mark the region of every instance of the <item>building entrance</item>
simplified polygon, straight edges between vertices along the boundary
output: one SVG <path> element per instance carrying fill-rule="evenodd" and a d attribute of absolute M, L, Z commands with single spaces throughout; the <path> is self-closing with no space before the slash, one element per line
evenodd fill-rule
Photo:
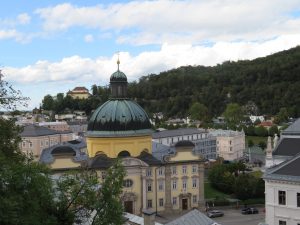
<path fill-rule="evenodd" d="M 188 208 L 188 199 L 184 198 L 183 200 L 182 198 L 182 210 L 187 210 Z"/>
<path fill-rule="evenodd" d="M 125 212 L 127 212 L 133 214 L 133 201 L 126 201 L 124 202 L 124 206 Z"/>

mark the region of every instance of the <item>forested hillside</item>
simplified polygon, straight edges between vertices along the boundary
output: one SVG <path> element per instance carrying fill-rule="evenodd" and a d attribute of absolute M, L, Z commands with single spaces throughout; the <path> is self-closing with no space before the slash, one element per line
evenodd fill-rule
<path fill-rule="evenodd" d="M 129 88 L 130 96 L 136 98 L 138 102 L 150 112 L 157 112 L 161 111 L 170 116 L 186 116 L 190 107 L 194 102 L 199 102 L 205 105 L 208 109 L 211 116 L 221 115 L 228 103 L 237 103 L 242 106 L 247 104 L 250 101 L 254 102 L 258 108 L 259 113 L 273 115 L 279 112 L 280 108 L 284 107 L 288 109 L 289 115 L 295 117 L 300 115 L 300 46 L 292 49 L 254 60 L 246 60 L 235 62 L 228 61 L 213 67 L 195 66 L 187 66 L 160 73 L 159 75 L 153 74 L 142 77 L 138 82 L 130 83 Z"/>
<path fill-rule="evenodd" d="M 292 49 L 254 60 L 246 60 L 235 62 L 228 61 L 214 67 L 194 66 L 186 66 L 160 73 L 141 77 L 137 82 L 130 83 L 128 92 L 130 97 L 138 101 L 149 113 L 154 112 L 162 112 L 169 117 L 174 116 L 187 116 L 191 105 L 198 102 L 206 106 L 210 117 L 219 115 L 225 110 L 227 103 L 237 103 L 241 106 L 250 105 L 256 105 L 258 109 L 258 114 L 267 114 L 274 115 L 278 113 L 280 109 L 284 107 L 288 110 L 289 116 L 296 117 L 300 117 L 300 46 Z M 62 112 L 66 109 L 73 110 L 85 110 L 88 114 L 99 105 L 108 99 L 109 89 L 93 85 L 92 89 L 92 96 L 87 100 L 75 100 L 68 96 L 64 97 L 60 93 L 55 100 L 49 95 L 44 97 L 42 107 L 48 110 L 52 109 L 57 112 Z"/>

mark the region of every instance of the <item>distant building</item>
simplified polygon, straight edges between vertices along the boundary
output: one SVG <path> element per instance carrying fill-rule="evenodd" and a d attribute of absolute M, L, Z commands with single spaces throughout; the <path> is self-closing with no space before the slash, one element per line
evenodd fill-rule
<path fill-rule="evenodd" d="M 225 118 L 223 117 L 216 117 L 218 118 L 213 118 L 212 121 L 214 124 L 219 125 L 224 125 L 225 123 Z"/>
<path fill-rule="evenodd" d="M 265 121 L 265 120 L 264 116 L 258 116 L 252 115 L 250 116 L 249 117 L 249 118 L 251 121 L 253 123 L 258 120 L 261 122 Z"/>
<path fill-rule="evenodd" d="M 196 154 L 200 154 L 206 159 L 216 159 L 217 156 L 216 151 L 216 138 L 203 129 L 189 128 L 182 128 L 184 129 L 167 130 L 156 132 L 152 134 L 152 141 L 161 145 L 157 145 L 153 145 L 153 151 L 156 155 L 162 148 L 162 145 L 171 147 L 175 146 L 179 141 L 191 141 L 194 145 L 194 150 Z"/>
<path fill-rule="evenodd" d="M 60 143 L 73 140 L 73 133 L 70 131 L 58 131 L 52 130 L 48 128 L 31 124 L 23 127 L 23 130 L 20 135 L 22 139 L 22 142 L 20 143 L 20 147 L 22 151 L 23 152 L 28 155 L 28 154 L 32 154 L 34 157 L 34 159 L 38 159 L 43 149 Z"/>
<path fill-rule="evenodd" d="M 83 87 L 75 87 L 73 90 L 68 92 L 67 95 L 68 95 L 75 99 L 77 98 L 78 99 L 86 99 L 91 95 L 88 90 L 87 88 Z"/>
<path fill-rule="evenodd" d="M 87 130 L 87 126 L 88 122 L 86 121 L 68 121 L 67 123 L 68 125 L 70 130 L 75 134 L 80 136 L 84 136 L 83 135 Z"/>
<path fill-rule="evenodd" d="M 69 124 L 68 126 L 67 122 L 63 121 L 62 122 L 56 121 L 58 122 L 42 122 L 38 123 L 39 126 L 46 127 L 53 130 L 60 131 L 68 131 L 70 130 L 69 128 Z"/>
<path fill-rule="evenodd" d="M 268 143 L 266 151 L 266 165 L 267 169 L 264 175 L 265 185 L 266 223 L 270 225 L 276 224 L 283 225 L 289 225 L 300 224 L 300 146 L 300 119 L 298 119 L 284 131 L 283 131 L 279 141 L 277 141 L 277 135 L 274 139 L 274 149 L 273 151 L 271 137 L 268 138 Z"/>
<path fill-rule="evenodd" d="M 268 129 L 273 126 L 273 122 L 271 121 L 262 121 L 261 123 L 256 126 L 262 126 Z"/>
<path fill-rule="evenodd" d="M 243 155 L 245 148 L 245 134 L 243 131 L 239 132 L 240 131 L 224 130 L 216 130 L 208 132 L 215 137 L 216 137 L 217 149 L 217 155 L 225 160 L 231 161 L 236 160 L 237 160 L 243 157 Z"/>

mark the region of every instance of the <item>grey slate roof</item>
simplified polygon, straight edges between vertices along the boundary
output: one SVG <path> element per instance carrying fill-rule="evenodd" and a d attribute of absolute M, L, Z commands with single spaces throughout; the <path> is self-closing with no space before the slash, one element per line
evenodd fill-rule
<path fill-rule="evenodd" d="M 264 177 L 265 179 L 280 180 L 298 182 L 300 182 L 300 153 L 294 157 L 280 164 L 270 168 L 266 171 Z"/>
<path fill-rule="evenodd" d="M 297 119 L 297 120 L 281 133 L 284 135 L 300 135 L 300 118 Z"/>
<path fill-rule="evenodd" d="M 152 155 L 156 158 L 161 161 L 163 161 L 164 157 L 165 156 L 170 154 L 174 154 L 176 150 L 175 149 L 174 147 L 164 145 L 154 141 L 152 141 Z"/>
<path fill-rule="evenodd" d="M 32 124 L 30 124 L 23 127 L 23 130 L 20 135 L 22 137 L 31 137 L 44 136 L 60 134 L 60 132 L 46 128 L 46 127 L 39 126 Z"/>
<path fill-rule="evenodd" d="M 161 161 L 156 158 L 151 154 L 144 151 L 137 157 L 135 157 L 143 161 L 149 165 L 161 165 L 162 163 Z"/>
<path fill-rule="evenodd" d="M 88 164 L 89 166 L 89 168 L 96 169 L 106 169 L 112 166 L 112 165 L 115 160 L 114 158 L 111 158 L 103 154 L 99 154 L 101 155 L 97 155 L 93 158 L 91 158 Z M 149 165 L 161 165 L 162 163 L 161 161 L 157 159 L 149 153 L 148 153 L 144 151 L 138 156 L 134 158 L 136 158 L 141 160 Z"/>
<path fill-rule="evenodd" d="M 167 130 L 156 132 L 152 134 L 152 138 L 156 139 L 161 138 L 169 137 L 180 136 L 186 135 L 199 134 L 206 133 L 206 131 L 202 129 L 192 128 L 182 128 L 184 129 Z"/>
<path fill-rule="evenodd" d="M 217 223 L 198 210 L 196 209 L 194 209 L 186 214 L 166 224 L 167 225 L 214 225 L 214 224 L 216 225 Z"/>
<path fill-rule="evenodd" d="M 107 169 L 113 165 L 114 159 L 106 156 L 107 155 L 101 154 L 94 157 L 95 158 L 90 158 L 88 163 L 88 167 L 92 169 Z"/>
<path fill-rule="evenodd" d="M 39 160 L 42 163 L 48 164 L 53 162 L 54 158 L 53 155 L 59 154 L 63 154 L 68 155 L 66 154 L 71 154 L 74 156 L 73 159 L 75 162 L 79 162 L 84 161 L 88 159 L 88 157 L 86 153 L 81 151 L 81 149 L 86 148 L 86 143 L 82 140 L 83 141 L 77 140 L 72 140 L 74 141 L 66 142 L 43 149 Z"/>
<path fill-rule="evenodd" d="M 300 151 L 300 138 L 287 138 L 283 137 L 279 142 L 275 149 L 274 148 L 273 155 L 284 156 L 293 156 L 299 153 Z"/>
<path fill-rule="evenodd" d="M 275 170 L 274 174 L 285 175 L 299 176 L 300 178 L 300 157 L 297 158 L 291 161 L 287 164 L 276 171 Z"/>

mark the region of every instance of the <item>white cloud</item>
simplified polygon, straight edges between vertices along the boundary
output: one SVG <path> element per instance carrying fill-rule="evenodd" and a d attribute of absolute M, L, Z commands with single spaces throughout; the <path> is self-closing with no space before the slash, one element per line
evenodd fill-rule
<path fill-rule="evenodd" d="M 19 34 L 16 30 L 12 29 L 9 29 L 11 30 L 0 30 L 0 39 L 8 39 L 13 38 L 17 39 L 20 35 L 20 32 Z"/>
<path fill-rule="evenodd" d="M 182 66 L 191 65 L 201 65 L 212 66 L 228 60 L 235 60 L 252 59 L 264 56 L 299 45 L 300 45 L 300 33 L 298 34 L 281 36 L 270 40 L 258 42 L 218 42 L 211 46 L 194 45 L 186 44 L 163 44 L 160 50 L 144 52 L 134 56 L 127 52 L 121 52 L 120 57 L 121 63 L 120 68 L 127 76 L 130 81 L 136 80 L 142 76 L 153 73 L 157 73 Z M 23 94 L 31 98 L 30 108 L 34 108 L 41 103 L 42 97 L 49 93 L 54 95 L 59 92 L 65 92 L 79 85 L 87 85 L 88 89 L 93 84 L 104 85 L 108 85 L 110 76 L 117 68 L 116 62 L 117 60 L 117 53 L 109 57 L 101 57 L 94 59 L 75 56 L 64 58 L 59 62 L 38 61 L 34 64 L 19 68 L 13 67 L 2 67 L 5 80 L 12 82 L 15 88 L 23 90 Z"/>
<path fill-rule="evenodd" d="M 84 40 L 85 42 L 90 43 L 94 41 L 94 39 L 93 35 L 89 34 L 87 34 L 86 36 L 85 34 Z"/>
<path fill-rule="evenodd" d="M 17 18 L 18 23 L 23 25 L 25 24 L 29 24 L 31 19 L 31 17 L 26 13 L 21 13 L 23 14 L 19 14 Z"/>
<path fill-rule="evenodd" d="M 211 46 L 207 46 L 183 44 L 179 45 L 163 44 L 159 51 L 154 51 L 144 52 L 134 56 L 127 52 L 120 52 L 121 63 L 120 67 L 127 75 L 130 81 L 151 73 L 158 73 L 165 70 L 187 65 L 203 65 L 212 66 L 227 60 L 232 60 L 253 59 L 293 47 L 300 44 L 300 33 L 298 34 L 281 36 L 275 39 L 262 42 L 218 42 Z M 56 82 L 95 82 L 103 84 L 108 84 L 110 75 L 116 70 L 116 62 L 117 56 L 116 54 L 108 58 L 100 57 L 95 59 L 87 58 L 83 58 L 79 56 L 75 56 L 64 58 L 59 62 L 39 61 L 32 65 L 20 68 L 7 67 L 3 69 L 8 80 L 23 83 Z"/>
<path fill-rule="evenodd" d="M 262 38 L 270 38 L 283 34 L 290 34 L 295 32 L 295 28 L 299 23 L 298 19 L 289 17 L 288 13 L 300 9 L 300 1 L 296 0 L 289 0 L 285 1 L 279 0 L 246 0 L 242 1 L 238 0 L 180 1 L 163 0 L 159 1 L 134 1 L 126 3 L 111 4 L 106 6 L 102 5 L 83 7 L 78 7 L 68 3 L 56 5 L 54 7 L 42 8 L 35 11 L 44 21 L 44 29 L 50 31 L 65 30 L 74 26 L 81 26 L 89 28 L 100 28 L 101 30 L 126 31 L 127 34 L 120 36 L 118 41 L 134 44 L 171 43 L 178 43 L 183 41 L 187 43 L 199 43 L 203 41 L 216 41 L 251 40 Z"/>

